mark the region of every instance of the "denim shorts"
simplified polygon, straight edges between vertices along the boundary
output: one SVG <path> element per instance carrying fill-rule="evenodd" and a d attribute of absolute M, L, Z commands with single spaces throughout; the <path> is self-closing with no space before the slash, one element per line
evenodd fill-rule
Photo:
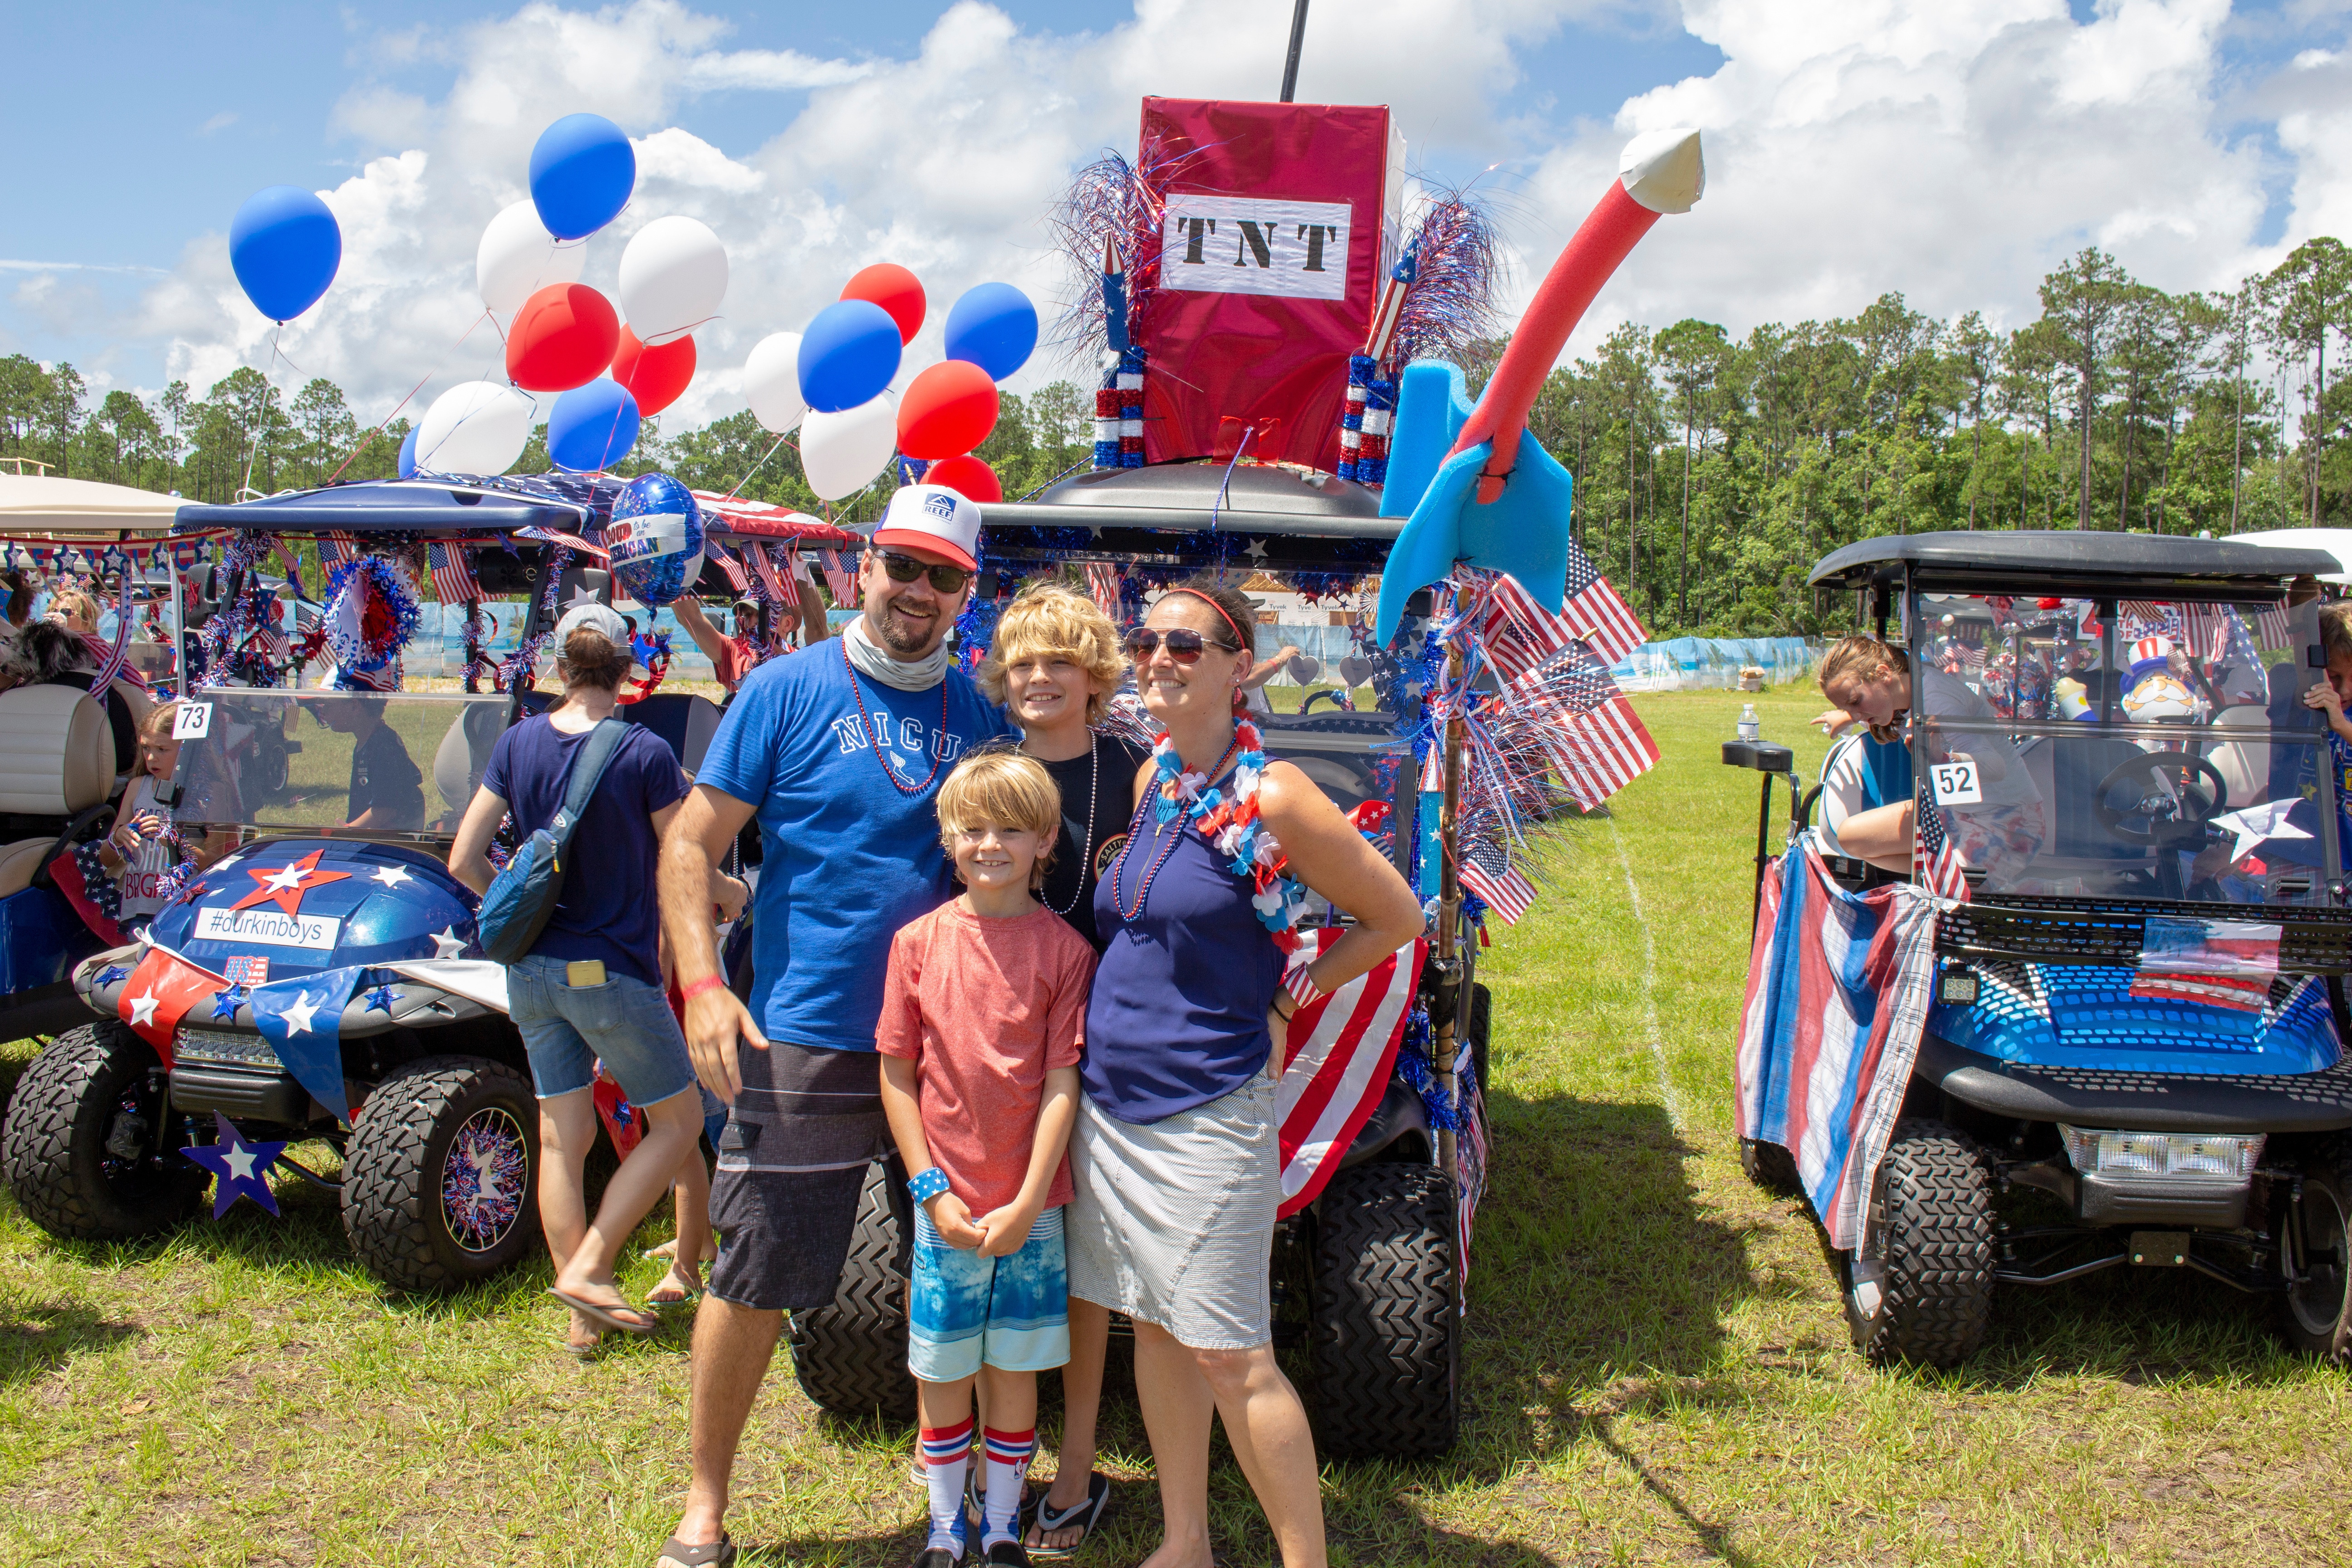
<path fill-rule="evenodd" d="M 695 1087 L 696 1078 L 682 1032 L 662 990 L 630 976 L 610 973 L 603 984 L 576 987 L 566 984 L 567 961 L 536 954 L 508 966 L 509 1013 L 525 1043 L 538 1097 L 548 1100 L 591 1087 L 595 1063 L 600 1058 L 634 1106 L 652 1106 Z"/>
<path fill-rule="evenodd" d="M 1063 1208 L 1043 1210 L 1019 1252 L 995 1258 L 946 1244 L 924 1210 L 917 1208 L 909 1300 L 909 1369 L 919 1380 L 938 1384 L 954 1383 L 977 1374 L 983 1363 L 1007 1371 L 1041 1371 L 1064 1365 L 1070 1360 Z"/>

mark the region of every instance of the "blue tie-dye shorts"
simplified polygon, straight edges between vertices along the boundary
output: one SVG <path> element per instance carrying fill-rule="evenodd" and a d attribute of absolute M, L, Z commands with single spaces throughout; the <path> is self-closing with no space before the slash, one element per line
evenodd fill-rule
<path fill-rule="evenodd" d="M 1069 1359 L 1063 1209 L 1057 1205 L 1040 1214 L 1021 1250 L 1008 1257 L 990 1258 L 946 1244 L 924 1210 L 917 1208 L 909 1307 L 909 1369 L 918 1379 L 934 1384 L 951 1384 L 975 1375 L 983 1363 L 1008 1371 L 1039 1371 L 1063 1366 Z"/>

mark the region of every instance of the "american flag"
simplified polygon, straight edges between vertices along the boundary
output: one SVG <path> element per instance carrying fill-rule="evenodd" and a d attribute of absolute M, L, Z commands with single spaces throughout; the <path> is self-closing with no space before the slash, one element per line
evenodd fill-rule
<path fill-rule="evenodd" d="M 1587 628 L 1581 637 L 1611 660 L 1622 658 L 1648 638 L 1636 616 L 1573 542 L 1570 547 L 1563 612 L 1568 619 Z"/>
<path fill-rule="evenodd" d="M 1533 903 L 1537 890 L 1512 864 L 1502 847 L 1488 843 L 1465 844 L 1457 868 L 1461 884 L 1480 899 L 1508 925 L 1515 925 Z"/>
<path fill-rule="evenodd" d="M 2250 1013 L 2264 1009 L 2277 970 L 2282 927 L 2274 923 L 2234 921 L 2209 921 L 2150 915 L 2145 921 L 2141 954 L 2128 994 L 2138 999 L 2200 1004 Z"/>
<path fill-rule="evenodd" d="M 1428 944 L 1417 939 L 1358 979 L 1297 1010 L 1286 1031 L 1285 1067 L 1277 1087 L 1282 1195 L 1278 1213 L 1286 1217 L 1315 1201 L 1387 1089 Z M 1310 963 L 1340 937 L 1340 931 L 1326 928 L 1308 933 Z"/>
<path fill-rule="evenodd" d="M 740 594 L 748 590 L 750 579 L 741 563 L 723 546 L 713 541 L 706 540 L 705 556 L 717 564 L 736 593 Z M 740 548 L 756 560 L 760 547 L 755 543 L 746 542 Z"/>
<path fill-rule="evenodd" d="M 446 604 L 461 604 L 478 601 L 484 596 L 463 548 L 454 542 L 427 542 L 427 561 L 430 577 L 438 601 Z"/>
<path fill-rule="evenodd" d="M 1655 765 L 1660 754 L 1656 744 L 1603 664 L 1580 644 L 1536 679 L 1515 683 L 1522 711 L 1534 716 L 1534 734 L 1571 796 L 1589 811 Z"/>
<path fill-rule="evenodd" d="M 2262 647 L 2267 650 L 2287 649 L 2293 646 L 2294 637 L 2290 618 L 2283 603 L 2274 602 L 2260 606 L 2255 615 L 2256 630 Z"/>
<path fill-rule="evenodd" d="M 331 532 L 320 536 L 316 544 L 323 570 L 331 572 L 333 568 L 357 557 L 360 551 L 355 536 L 347 532 Z"/>
<path fill-rule="evenodd" d="M 1086 573 L 1091 596 L 1106 616 L 1117 626 L 1121 616 L 1121 595 L 1118 568 L 1106 563 L 1090 562 L 1086 564 Z"/>
<path fill-rule="evenodd" d="M 1964 874 L 1965 862 L 1950 843 L 1941 816 L 1923 779 L 1918 785 L 1915 807 L 1915 863 L 1918 885 L 1939 897 L 1968 902 L 1970 894 Z"/>
<path fill-rule="evenodd" d="M 601 560 L 609 559 L 609 552 L 602 547 L 576 534 L 555 529 L 535 526 L 520 527 L 515 531 L 518 537 L 550 542 L 590 554 Z"/>
<path fill-rule="evenodd" d="M 1488 610 L 1478 630 L 1489 659 L 1504 680 L 1518 678 L 1580 641 L 1591 645 L 1610 660 L 1622 657 L 1646 638 L 1639 623 L 1606 583 L 1594 573 L 1580 553 L 1571 553 L 1563 615 L 1555 616 L 1539 605 L 1515 578 L 1507 574 L 1479 574 L 1488 587 Z"/>
<path fill-rule="evenodd" d="M 766 547 L 757 542 L 748 542 L 741 547 L 772 602 L 788 605 L 796 605 L 796 596 L 789 591 L 785 583 L 779 574 Z"/>

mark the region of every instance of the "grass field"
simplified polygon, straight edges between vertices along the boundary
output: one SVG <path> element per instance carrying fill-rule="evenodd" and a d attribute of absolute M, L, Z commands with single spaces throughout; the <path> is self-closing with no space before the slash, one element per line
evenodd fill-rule
<path fill-rule="evenodd" d="M 1851 1352 L 1815 1231 L 1796 1203 L 1767 1201 L 1740 1177 L 1729 1128 L 1730 1037 L 1746 964 L 1756 783 L 1716 761 L 1743 700 L 1730 693 L 1639 698 L 1666 759 L 1602 816 L 1572 826 L 1538 909 L 1484 958 L 1496 995 L 1494 1187 L 1478 1219 L 1465 1360 L 1468 1417 L 1458 1452 L 1441 1464 L 1332 1466 L 1325 1484 L 1334 1561 L 1345 1564 L 2347 1562 L 2352 1550 L 2338 1484 L 2352 1457 L 2345 1375 L 2282 1353 L 2244 1297 L 2184 1273 L 2119 1270 L 2041 1293 L 2004 1292 L 1986 1350 L 1956 1373 L 1871 1371 Z M 684 1325 L 581 1369 L 562 1356 L 544 1265 L 454 1301 L 389 1300 L 350 1261 L 329 1197 L 289 1182 L 280 1222 L 245 1207 L 150 1246 L 102 1249 L 56 1245 L 0 1206 L 0 1563 L 646 1563 L 673 1520 L 686 1473 Z M 816 1415 L 779 1366 L 747 1440 L 733 1530 L 757 1564 L 904 1564 L 921 1540 L 907 1432 L 846 1429 Z M 1138 1421 L 1128 1405 L 1109 1413 L 1118 1516 L 1077 1562 L 1125 1568 L 1149 1549 L 1157 1508 Z M 1222 1562 L 1269 1563 L 1268 1537 L 1231 1466 L 1215 1481 Z M 1809 775 L 1822 745 L 1799 725 L 1819 699 L 1787 688 L 1759 700 L 1769 739 L 1797 740 Z M 0 1081 L 12 1081 L 32 1047 L 0 1047 Z M 623 1283 L 642 1294 L 659 1267 L 637 1262 Z"/>

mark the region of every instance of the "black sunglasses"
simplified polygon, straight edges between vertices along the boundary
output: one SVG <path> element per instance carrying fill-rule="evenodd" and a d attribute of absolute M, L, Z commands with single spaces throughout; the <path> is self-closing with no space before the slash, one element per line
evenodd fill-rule
<path fill-rule="evenodd" d="M 943 563 L 928 563 L 909 555 L 887 551 L 876 551 L 889 579 L 901 584 L 911 583 L 927 574 L 931 588 L 944 595 L 961 592 L 973 574 L 965 569 Z"/>
<path fill-rule="evenodd" d="M 1207 647 L 1213 646 L 1228 652 L 1239 652 L 1234 645 L 1206 638 L 1198 630 L 1183 627 L 1171 628 L 1163 633 L 1139 626 L 1127 633 L 1124 645 L 1129 656 L 1139 662 L 1149 658 L 1164 642 L 1171 658 L 1182 665 L 1197 662 Z"/>

